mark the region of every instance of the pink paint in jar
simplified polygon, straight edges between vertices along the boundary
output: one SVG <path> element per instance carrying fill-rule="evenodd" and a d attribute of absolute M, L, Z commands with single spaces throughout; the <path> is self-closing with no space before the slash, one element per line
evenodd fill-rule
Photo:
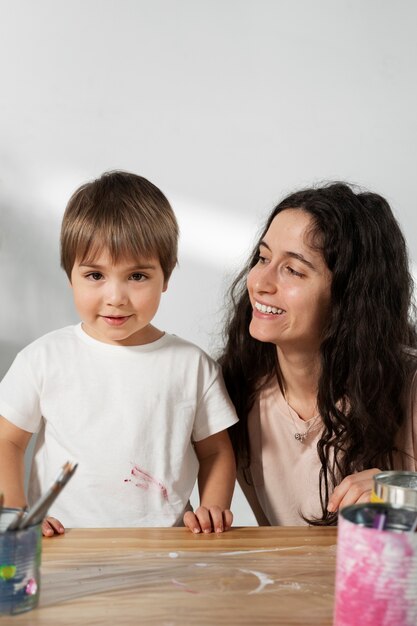
<path fill-rule="evenodd" d="M 417 533 L 414 532 L 417 513 L 414 507 L 398 507 L 388 504 L 369 503 L 345 507 L 339 512 L 337 550 L 334 626 L 417 626 Z"/>

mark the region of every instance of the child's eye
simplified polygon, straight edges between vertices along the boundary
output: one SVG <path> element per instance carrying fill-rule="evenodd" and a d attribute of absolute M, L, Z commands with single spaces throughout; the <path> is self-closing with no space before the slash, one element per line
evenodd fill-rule
<path fill-rule="evenodd" d="M 299 272 L 298 272 L 291 267 L 290 266 L 286 266 L 286 268 L 285 268 L 289 274 L 295 276 L 299 277 L 303 277 L 303 274 Z"/>
<path fill-rule="evenodd" d="M 93 281 L 98 281 L 102 279 L 103 277 L 103 275 L 99 272 L 92 272 L 88 274 L 85 276 Z"/>
<path fill-rule="evenodd" d="M 137 281 L 142 281 L 146 279 L 146 276 L 143 274 L 138 272 L 134 272 L 136 273 L 131 274 L 129 278 L 130 280 Z"/>

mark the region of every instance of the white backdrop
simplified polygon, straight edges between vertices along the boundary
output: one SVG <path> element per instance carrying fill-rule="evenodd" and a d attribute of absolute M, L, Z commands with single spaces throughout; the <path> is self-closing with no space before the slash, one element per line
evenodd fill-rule
<path fill-rule="evenodd" d="M 59 267 L 58 244 L 59 227 L 66 200 L 77 186 L 109 169 L 124 168 L 148 177 L 164 191 L 174 206 L 181 228 L 180 267 L 176 269 L 156 320 L 160 327 L 194 341 L 213 354 L 220 343 L 219 335 L 226 285 L 247 254 L 266 214 L 284 194 L 319 181 L 342 179 L 359 184 L 387 196 L 406 234 L 412 259 L 417 260 L 416 209 L 412 185 L 416 176 L 417 138 L 417 39 L 415 35 L 417 4 L 412 0 L 183 0 L 0 0 L 0 283 L 1 287 L 0 376 L 5 372 L 18 349 L 46 331 L 77 321 L 65 276 Z M 239 490 L 233 504 L 237 524 L 255 523 Z"/>

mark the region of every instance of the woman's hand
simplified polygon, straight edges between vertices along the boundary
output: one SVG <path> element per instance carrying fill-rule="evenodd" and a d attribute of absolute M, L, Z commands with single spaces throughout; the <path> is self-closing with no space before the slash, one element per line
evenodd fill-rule
<path fill-rule="evenodd" d="M 374 467 L 373 469 L 365 470 L 345 477 L 339 485 L 335 489 L 329 500 L 327 510 L 332 513 L 337 511 L 346 506 L 359 503 L 364 503 L 369 502 L 373 486 L 373 476 L 382 471 Z"/>
<path fill-rule="evenodd" d="M 42 523 L 42 535 L 46 537 L 50 537 L 56 534 L 62 534 L 66 531 L 60 521 L 55 518 L 51 517 L 46 517 Z"/>
<path fill-rule="evenodd" d="M 217 533 L 229 530 L 232 524 L 233 518 L 232 512 L 228 509 L 223 511 L 217 506 L 208 507 L 200 506 L 195 512 L 189 511 L 185 513 L 183 519 L 185 526 L 189 528 L 192 532 L 197 534 L 201 532 L 210 533 L 213 531 Z"/>

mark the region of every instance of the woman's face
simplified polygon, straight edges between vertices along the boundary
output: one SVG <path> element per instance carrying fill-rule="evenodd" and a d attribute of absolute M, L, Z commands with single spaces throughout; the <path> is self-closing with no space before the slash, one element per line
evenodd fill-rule
<path fill-rule="evenodd" d="M 260 245 L 258 262 L 248 274 L 247 285 L 253 312 L 249 330 L 252 337 L 261 341 L 273 343 L 282 348 L 291 348 L 304 351 L 318 350 L 322 339 L 322 333 L 328 319 L 330 302 L 331 274 L 320 251 L 312 249 L 309 245 L 309 231 L 313 221 L 309 214 L 299 209 L 285 209 L 274 218 Z"/>

